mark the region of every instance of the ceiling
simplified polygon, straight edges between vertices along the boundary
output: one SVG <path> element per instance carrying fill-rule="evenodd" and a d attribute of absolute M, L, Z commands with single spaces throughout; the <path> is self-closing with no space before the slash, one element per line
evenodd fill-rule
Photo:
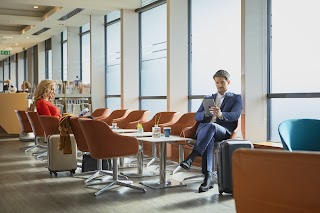
<path fill-rule="evenodd" d="M 105 15 L 113 11 L 121 9 L 135 9 L 141 7 L 141 0 L 45 0 L 0 0 L 0 50 L 9 50 L 11 55 L 18 53 L 43 41 L 67 29 L 67 27 L 79 27 L 89 22 L 90 15 Z M 0 55 L 0 61 L 8 57 L 8 55 Z M 72 16 L 65 20 L 64 16 Z M 32 6 L 38 6 L 37 10 Z"/>

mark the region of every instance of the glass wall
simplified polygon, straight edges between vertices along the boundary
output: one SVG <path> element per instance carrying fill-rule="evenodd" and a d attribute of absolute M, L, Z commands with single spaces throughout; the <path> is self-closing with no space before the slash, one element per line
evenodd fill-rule
<path fill-rule="evenodd" d="M 62 71 L 61 69 L 62 73 L 62 80 L 65 81 L 69 79 L 67 79 L 68 73 L 67 74 L 68 65 L 67 67 L 68 61 L 68 53 L 67 55 L 68 51 L 67 38 L 67 30 L 66 30 L 61 33 L 62 34 L 61 38 L 62 46 Z"/>
<path fill-rule="evenodd" d="M 269 125 L 268 140 L 280 141 L 279 135 L 277 130 L 280 123 L 285 120 L 293 118 L 313 118 L 320 119 L 319 107 L 320 101 L 320 89 L 318 77 L 320 66 L 318 60 L 320 57 L 320 32 L 316 26 L 319 24 L 320 16 L 318 12 L 320 8 L 320 3 L 316 0 L 307 0 L 302 2 L 301 0 L 291 0 L 273 1 L 269 0 L 269 33 L 269 47 L 269 92 L 268 96 L 269 100 Z M 290 4 L 290 10 L 287 9 Z"/>
<path fill-rule="evenodd" d="M 191 0 L 191 8 L 190 39 L 191 45 L 190 52 L 191 56 L 190 69 L 190 81 L 189 90 L 190 106 L 189 110 L 193 112 L 198 110 L 199 107 L 204 95 L 210 95 L 216 92 L 216 88 L 212 77 L 217 70 L 223 69 L 229 72 L 231 76 L 230 81 L 229 91 L 239 94 L 241 93 L 241 0 L 217 1 L 219 0 Z"/>
<path fill-rule="evenodd" d="M 105 92 L 106 96 L 105 100 L 106 104 L 106 107 L 110 108 L 113 110 L 121 108 L 121 44 L 120 13 L 118 10 L 107 15 L 105 20 L 106 24 L 106 72 L 106 88 Z"/>
<path fill-rule="evenodd" d="M 90 23 L 89 23 L 87 24 L 86 24 L 80 28 L 80 36 L 81 46 L 80 44 L 81 52 L 81 76 L 78 77 L 82 80 L 82 83 L 86 84 L 90 84 L 90 71 L 91 63 L 90 37 L 91 36 L 90 31 Z"/>
<path fill-rule="evenodd" d="M 140 18 L 140 58 L 140 108 L 149 110 L 151 111 L 150 118 L 156 113 L 160 111 L 167 111 L 167 25 L 166 4 L 163 4 L 154 8 L 141 13 Z"/>

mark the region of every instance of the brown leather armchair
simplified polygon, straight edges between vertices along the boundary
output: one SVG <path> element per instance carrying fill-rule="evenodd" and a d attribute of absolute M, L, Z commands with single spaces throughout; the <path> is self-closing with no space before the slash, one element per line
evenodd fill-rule
<path fill-rule="evenodd" d="M 30 123 L 32 130 L 35 136 L 35 145 L 25 150 L 25 152 L 27 152 L 32 149 L 38 147 L 38 148 L 42 148 L 47 149 L 47 147 L 39 144 L 39 138 L 41 138 L 45 137 L 45 134 L 40 122 L 39 117 L 37 112 L 29 111 L 27 111 L 26 114 Z"/>
<path fill-rule="evenodd" d="M 131 111 L 123 120 L 122 118 L 114 119 L 113 118 L 112 123 L 117 123 L 118 128 L 127 129 L 131 128 L 132 129 L 136 129 L 138 123 L 142 123 L 147 121 L 149 116 L 150 112 L 149 110 L 133 110 L 135 111 Z"/>
<path fill-rule="evenodd" d="M 135 137 L 123 136 L 113 132 L 109 126 L 104 122 L 95 120 L 83 119 L 79 119 L 78 121 L 85 137 L 91 156 L 98 160 L 113 158 L 113 181 L 99 191 L 95 193 L 96 196 L 111 188 L 112 186 L 117 185 L 123 186 L 139 190 L 144 192 L 147 191 L 143 188 L 131 185 L 134 182 L 126 180 L 118 180 L 118 158 L 133 155 L 138 153 L 138 141 Z"/>
<path fill-rule="evenodd" d="M 248 149 L 238 149 L 233 153 L 232 162 L 233 192 L 237 213 L 268 213 L 272 212 L 291 213 L 298 213 L 303 212 L 307 213 L 320 212 L 319 197 L 320 186 L 319 182 L 320 170 L 320 152 L 298 151 L 291 152 L 276 150 Z"/>
<path fill-rule="evenodd" d="M 70 118 L 70 126 L 75 138 L 75 142 L 76 140 L 78 150 L 79 150 L 84 153 L 89 153 L 89 148 L 87 144 L 87 142 L 85 138 L 82 130 L 78 121 L 80 119 L 85 119 L 87 118 L 71 117 Z M 91 176 L 87 178 L 84 182 L 87 183 L 103 175 L 113 175 L 113 173 L 107 170 L 103 170 L 102 167 L 102 160 L 97 160 L 97 170 L 90 171 L 86 172 L 82 172 L 81 175 L 77 175 L 74 177 L 79 177 L 81 176 L 93 174 Z M 121 175 L 119 175 L 122 177 L 125 177 Z"/>
<path fill-rule="evenodd" d="M 99 108 L 95 110 L 94 111 L 91 115 L 94 119 L 99 120 L 107 118 L 110 114 L 111 110 L 108 108 Z"/>
<path fill-rule="evenodd" d="M 106 118 L 100 119 L 102 121 L 106 123 L 110 126 L 111 126 L 114 119 L 122 119 L 126 118 L 128 114 L 133 110 L 130 109 L 118 109 L 120 110 L 116 110 L 112 111 L 110 115 Z"/>
<path fill-rule="evenodd" d="M 35 139 L 34 136 L 25 137 L 27 138 L 25 139 L 24 140 L 24 136 L 30 135 L 30 133 L 33 133 L 32 128 L 28 119 L 27 114 L 26 116 L 26 111 L 20 110 L 15 110 L 16 115 L 19 122 L 20 128 L 20 134 L 19 139 L 22 141 L 28 141 L 32 139 L 33 140 Z M 19 149 L 26 149 L 34 146 L 33 144 L 32 146 L 22 147 Z"/>

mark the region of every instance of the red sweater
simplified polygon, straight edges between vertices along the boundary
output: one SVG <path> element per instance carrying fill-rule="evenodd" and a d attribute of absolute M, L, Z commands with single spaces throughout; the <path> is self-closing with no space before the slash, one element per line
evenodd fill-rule
<path fill-rule="evenodd" d="M 47 115 L 54 116 L 58 118 L 60 118 L 60 109 L 50 102 L 43 99 L 42 100 L 38 100 L 36 104 L 37 113 L 40 115 Z"/>

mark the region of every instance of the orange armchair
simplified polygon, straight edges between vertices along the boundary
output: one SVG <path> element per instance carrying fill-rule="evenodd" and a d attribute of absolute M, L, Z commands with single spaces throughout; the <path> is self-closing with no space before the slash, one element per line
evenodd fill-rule
<path fill-rule="evenodd" d="M 110 115 L 106 118 L 100 119 L 102 121 L 106 123 L 111 126 L 114 119 L 122 119 L 126 118 L 128 114 L 133 110 L 129 109 L 118 109 L 120 110 L 116 110 L 112 111 Z"/>
<path fill-rule="evenodd" d="M 35 148 L 44 148 L 46 149 L 48 147 L 39 144 L 39 138 L 41 137 L 45 137 L 45 134 L 40 122 L 38 113 L 37 112 L 29 111 L 25 113 L 26 114 L 30 123 L 32 130 L 35 136 L 35 145 L 25 150 L 25 152 L 27 152 L 32 149 Z"/>
<path fill-rule="evenodd" d="M 75 140 L 77 144 L 77 148 L 82 152 L 89 152 L 89 148 L 87 144 L 87 142 L 85 138 L 82 130 L 78 121 L 80 119 L 85 119 L 87 118 L 71 117 L 70 118 L 70 126 L 75 138 Z M 107 175 L 112 175 L 113 173 L 107 170 L 103 170 L 102 167 L 102 159 L 100 162 L 98 159 L 97 164 L 97 170 L 90 171 L 86 172 L 82 172 L 81 175 L 74 176 L 76 177 L 85 175 L 92 174 L 91 176 L 87 178 L 84 182 L 87 183 L 91 181 L 100 176 Z"/>
<path fill-rule="evenodd" d="M 140 123 L 146 122 L 150 113 L 150 111 L 148 110 L 133 110 L 135 111 L 131 111 L 126 118 L 122 119 L 123 118 L 113 119 L 112 123 L 117 123 L 118 128 L 127 129 L 131 128 L 136 129 L 137 124 Z"/>
<path fill-rule="evenodd" d="M 113 181 L 99 191 L 95 193 L 96 196 L 99 195 L 105 191 L 110 189 L 114 185 L 118 185 L 127 187 L 139 190 L 144 192 L 147 191 L 143 188 L 131 185 L 134 182 L 126 180 L 118 180 L 118 158 L 133 155 L 138 153 L 138 141 L 135 137 L 123 136 L 113 132 L 108 125 L 104 122 L 96 120 L 83 119 L 79 119 L 78 121 L 82 130 L 88 145 L 90 153 L 92 157 L 98 160 L 113 158 Z"/>
<path fill-rule="evenodd" d="M 20 134 L 19 139 L 22 141 L 29 141 L 30 139 L 34 140 L 34 136 L 32 137 L 24 137 L 27 135 L 31 133 L 33 133 L 32 128 L 28 119 L 27 114 L 26 116 L 26 111 L 19 110 L 15 110 L 16 115 L 19 122 L 20 128 Z M 20 150 L 22 149 L 26 149 L 32 147 L 34 145 L 20 148 Z"/>
<path fill-rule="evenodd" d="M 94 119 L 99 120 L 107 118 L 110 114 L 110 111 L 112 111 L 108 108 L 99 108 L 95 110 L 94 111 L 91 115 Z"/>

